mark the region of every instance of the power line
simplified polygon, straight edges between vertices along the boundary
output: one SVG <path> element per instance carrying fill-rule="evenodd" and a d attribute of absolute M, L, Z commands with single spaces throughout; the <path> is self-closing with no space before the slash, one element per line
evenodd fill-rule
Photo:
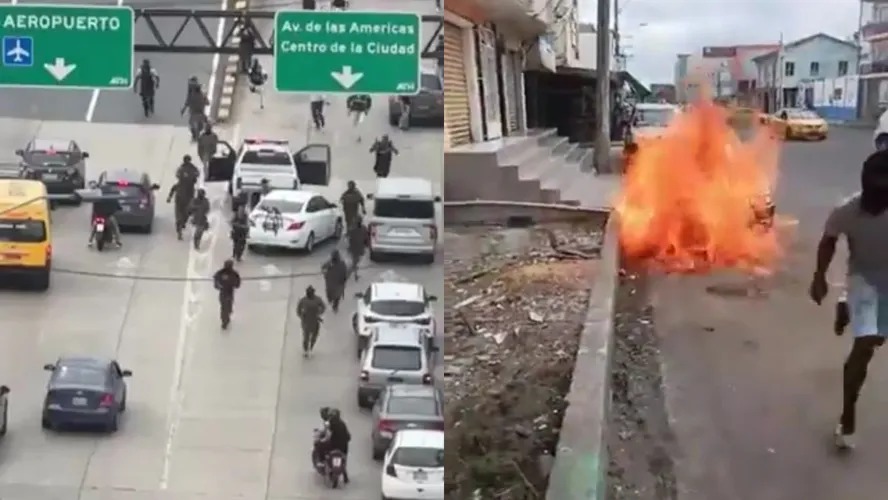
<path fill-rule="evenodd" d="M 116 279 L 142 281 L 167 282 L 213 282 L 213 277 L 206 277 L 192 278 L 177 276 L 149 275 L 133 274 L 118 274 L 106 272 L 88 271 L 53 267 L 51 272 L 56 273 L 93 278 L 108 279 Z M 242 281 L 283 280 L 295 278 L 323 276 L 323 272 L 304 272 L 300 273 L 295 273 L 240 277 Z M 359 271 L 367 271 L 387 269 L 380 266 L 372 265 L 368 265 L 359 267 Z"/>

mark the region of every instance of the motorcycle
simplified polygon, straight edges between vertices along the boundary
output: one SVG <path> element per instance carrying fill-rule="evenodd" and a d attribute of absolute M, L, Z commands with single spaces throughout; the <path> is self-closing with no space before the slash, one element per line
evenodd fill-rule
<path fill-rule="evenodd" d="M 342 480 L 345 462 L 345 456 L 338 450 L 332 450 L 327 456 L 322 468 L 323 470 L 322 474 L 331 488 L 336 489 Z"/>
<path fill-rule="evenodd" d="M 103 251 L 105 246 L 113 241 L 113 231 L 110 223 L 101 217 L 96 217 L 93 221 L 93 228 L 95 235 L 95 239 L 96 247 L 99 252 Z"/>
<path fill-rule="evenodd" d="M 340 450 L 332 450 L 324 457 L 319 457 L 320 460 L 313 460 L 316 472 L 322 476 L 330 487 L 334 489 L 338 488 L 343 476 L 345 465 L 345 456 Z M 318 429 L 314 429 L 315 443 L 324 437 L 324 433 Z"/>

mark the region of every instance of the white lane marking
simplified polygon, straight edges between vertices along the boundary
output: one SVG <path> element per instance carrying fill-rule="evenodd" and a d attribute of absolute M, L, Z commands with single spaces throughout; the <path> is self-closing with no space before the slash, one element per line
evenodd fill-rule
<path fill-rule="evenodd" d="M 209 103 L 205 109 L 206 116 L 210 116 L 213 104 L 216 83 L 218 75 L 218 71 L 220 63 L 220 54 L 218 53 L 213 55 L 210 75 L 207 88 L 207 97 Z M 217 26 L 215 43 L 218 47 L 223 41 L 225 20 L 220 20 Z M 221 0 L 221 10 L 226 12 L 228 0 Z"/>
<path fill-rule="evenodd" d="M 85 118 L 85 122 L 92 122 L 97 105 L 100 93 L 100 89 L 93 89 L 86 113 Z M 117 0 L 117 6 L 122 6 L 124 0 Z M 12 4 L 15 5 L 17 2 L 17 0 L 12 0 Z"/>
<path fill-rule="evenodd" d="M 196 280 L 208 277 L 211 270 L 212 258 L 224 220 L 223 210 L 224 200 L 227 192 L 223 189 L 218 193 L 208 191 L 213 209 L 210 215 L 210 229 L 205 236 L 205 246 L 202 252 L 194 250 L 187 237 L 184 243 L 189 244 L 189 254 L 186 275 L 188 280 L 184 286 L 182 306 L 174 362 L 173 380 L 171 384 L 167 422 L 168 435 L 165 442 L 163 467 L 159 485 L 160 490 L 167 490 L 169 483 L 171 459 L 184 403 L 185 393 L 183 384 L 189 333 L 201 309 L 201 298 L 196 289 L 199 285 Z M 234 125 L 231 140 L 233 144 L 239 143 L 240 129 L 239 125 Z M 200 186 L 205 187 L 203 178 L 200 178 Z"/>

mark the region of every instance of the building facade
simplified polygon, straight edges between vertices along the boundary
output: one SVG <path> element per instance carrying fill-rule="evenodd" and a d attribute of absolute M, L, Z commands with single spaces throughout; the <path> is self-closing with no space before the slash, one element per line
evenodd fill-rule
<path fill-rule="evenodd" d="M 858 37 L 861 43 L 860 78 L 860 118 L 866 120 L 876 120 L 888 106 L 888 0 L 867 0 L 861 2 L 861 24 Z"/>
<path fill-rule="evenodd" d="M 809 83 L 823 79 L 830 80 L 851 75 L 857 74 L 860 50 L 857 44 L 822 33 L 818 33 L 779 47 L 753 59 L 757 67 L 757 81 L 756 85 L 759 95 L 759 101 L 766 112 L 771 112 L 783 107 L 807 106 L 813 107 L 814 92 Z"/>
<path fill-rule="evenodd" d="M 448 0 L 444 6 L 444 59 L 443 70 L 445 90 L 445 148 L 450 149 L 472 144 L 493 141 L 509 136 L 523 134 L 527 128 L 526 91 L 524 72 L 528 67 L 545 71 L 555 71 L 555 51 L 553 47 L 552 21 L 556 7 L 546 0 Z"/>
<path fill-rule="evenodd" d="M 713 46 L 702 47 L 700 55 L 688 54 L 679 54 L 675 66 L 675 76 L 676 98 L 684 104 L 700 97 L 704 86 L 707 94 L 717 99 L 730 100 L 745 105 L 756 105 L 757 69 L 753 59 L 777 48 L 779 44 L 753 44 L 751 45 Z"/>

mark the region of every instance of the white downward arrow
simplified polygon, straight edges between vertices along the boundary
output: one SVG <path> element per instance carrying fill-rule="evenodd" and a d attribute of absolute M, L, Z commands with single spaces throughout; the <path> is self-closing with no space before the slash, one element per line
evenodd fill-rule
<path fill-rule="evenodd" d="M 77 65 L 75 64 L 65 65 L 65 58 L 56 58 L 53 64 L 44 64 L 45 69 L 57 80 L 60 81 L 64 80 L 68 75 L 76 69 Z"/>
<path fill-rule="evenodd" d="M 343 66 L 341 72 L 331 72 L 331 76 L 345 89 L 349 89 L 363 77 L 363 73 L 352 73 L 352 66 Z"/>

